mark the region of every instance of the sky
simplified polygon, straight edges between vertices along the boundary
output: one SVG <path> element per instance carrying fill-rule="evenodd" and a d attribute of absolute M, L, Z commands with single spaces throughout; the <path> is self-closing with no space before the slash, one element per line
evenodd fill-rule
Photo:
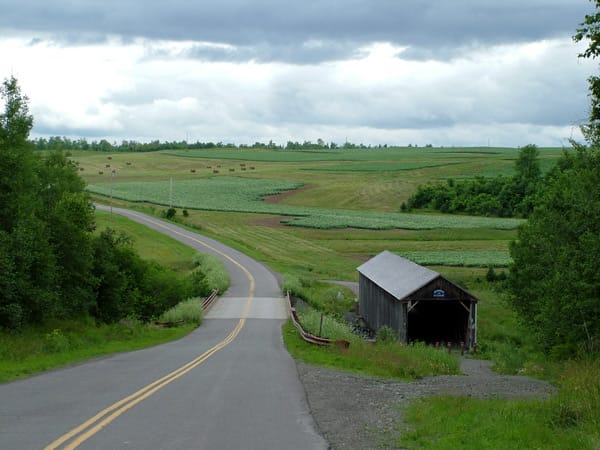
<path fill-rule="evenodd" d="M 587 44 L 573 42 L 572 36 L 585 15 L 595 12 L 589 0 L 371 0 L 227 0 L 213 1 L 169 0 L 0 0 L 0 79 L 16 76 L 34 117 L 33 137 L 62 136 L 92 140 L 194 141 L 245 144 L 259 142 L 318 141 L 372 145 L 497 146 L 568 146 L 569 139 L 583 140 L 578 127 L 586 122 L 589 109 L 587 78 L 597 71 L 597 62 L 577 58 Z"/>

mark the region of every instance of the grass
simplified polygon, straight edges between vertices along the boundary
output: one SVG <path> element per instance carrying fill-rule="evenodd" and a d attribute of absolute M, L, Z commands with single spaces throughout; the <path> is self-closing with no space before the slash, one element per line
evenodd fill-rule
<path fill-rule="evenodd" d="M 189 333 L 196 325 L 187 325 L 171 328 L 160 328 L 131 321 L 108 325 L 98 325 L 89 321 L 65 321 L 63 322 L 54 322 L 43 327 L 29 328 L 16 334 L 4 332 L 0 333 L 0 382 L 5 382 L 96 357 L 115 353 L 135 350 L 156 345 L 180 338 Z"/>
<path fill-rule="evenodd" d="M 193 263 L 196 267 L 199 270 L 205 275 L 207 283 L 210 289 L 217 289 L 221 293 L 226 291 L 230 284 L 230 277 L 223 263 L 220 259 L 213 255 L 202 253 L 196 253 L 193 258 Z"/>
<path fill-rule="evenodd" d="M 197 326 L 201 325 L 203 319 L 202 300 L 201 298 L 191 298 L 178 304 L 161 315 L 158 322 L 181 325 L 182 324 L 189 324 Z"/>
<path fill-rule="evenodd" d="M 283 328 L 283 334 L 285 345 L 292 356 L 309 364 L 345 370 L 360 374 L 405 380 L 412 380 L 431 375 L 450 374 L 458 374 L 458 356 L 450 355 L 445 351 L 419 345 L 408 346 L 398 343 L 373 345 L 357 337 L 349 339 L 351 344 L 347 349 L 334 345 L 327 347 L 314 346 L 305 342 L 301 337 L 292 323 L 288 321 Z M 333 336 L 338 336 L 337 331 Z"/>
<path fill-rule="evenodd" d="M 408 430 L 404 424 L 396 424 L 395 445 L 411 449 L 515 449 L 600 449 L 600 361 L 562 362 L 558 381 L 559 394 L 550 400 L 524 400 L 478 399 L 462 397 L 434 397 L 418 400 L 410 405 L 406 415 L 409 425 Z"/>
<path fill-rule="evenodd" d="M 133 241 L 134 249 L 139 253 L 142 258 L 155 261 L 174 270 L 185 272 L 193 269 L 193 259 L 196 255 L 196 251 L 180 242 L 117 214 L 96 210 L 95 214 L 96 226 L 96 233 L 100 232 L 108 227 L 124 232 L 133 237 Z"/>
<path fill-rule="evenodd" d="M 134 202 L 146 202 L 166 206 L 204 210 L 242 212 L 291 216 L 281 222 L 297 226 L 316 228 L 345 228 L 386 229 L 399 228 L 406 229 L 475 228 L 514 229 L 523 221 L 515 219 L 447 215 L 439 214 L 410 214 L 329 208 L 307 207 L 267 203 L 263 201 L 264 197 L 297 188 L 301 184 L 268 179 L 260 179 L 233 177 L 213 177 L 194 180 L 175 180 L 171 186 L 170 181 L 139 181 L 135 182 L 89 185 L 88 190 L 93 193 L 108 196 L 112 193 L 112 197 Z"/>

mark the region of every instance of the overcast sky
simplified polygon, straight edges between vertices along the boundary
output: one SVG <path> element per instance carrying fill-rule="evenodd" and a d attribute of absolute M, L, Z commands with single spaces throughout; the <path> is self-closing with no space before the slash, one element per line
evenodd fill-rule
<path fill-rule="evenodd" d="M 0 0 L 0 78 L 16 76 L 29 100 L 35 123 L 32 137 L 49 136 L 96 139 L 219 141 L 246 144 L 258 142 L 316 141 L 382 144 L 522 146 L 531 142 L 543 146 L 564 146 L 571 137 L 581 140 L 578 126 L 585 122 L 589 105 L 586 78 L 597 70 L 597 63 L 577 58 L 584 46 L 573 43 L 571 35 L 594 6 L 587 0 L 279 0 L 231 0 L 209 1 L 169 0 Z"/>

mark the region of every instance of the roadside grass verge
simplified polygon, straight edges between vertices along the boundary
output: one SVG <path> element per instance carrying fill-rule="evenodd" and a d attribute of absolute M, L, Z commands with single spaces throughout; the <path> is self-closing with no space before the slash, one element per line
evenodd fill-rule
<path fill-rule="evenodd" d="M 95 212 L 96 226 L 96 232 L 99 233 L 107 228 L 112 228 L 119 231 L 123 231 L 133 238 L 133 246 L 143 259 L 152 260 L 179 272 L 187 272 L 193 268 L 193 259 L 196 254 L 196 250 L 174 239 L 118 214 L 97 210 Z"/>
<path fill-rule="evenodd" d="M 332 284 L 300 276 L 290 273 L 283 274 L 283 291 L 300 298 L 308 303 L 319 311 L 339 317 L 345 312 L 354 310 L 355 296 L 351 290 L 342 286 Z"/>
<path fill-rule="evenodd" d="M 571 361 L 561 364 L 558 382 L 559 394 L 550 400 L 525 400 L 477 399 L 462 397 L 433 397 L 417 400 L 408 407 L 406 418 L 409 425 L 397 424 L 395 431 L 397 435 L 395 444 L 403 448 L 436 449 L 539 449 L 600 449 L 600 361 Z"/>
<path fill-rule="evenodd" d="M 158 322 L 167 323 L 180 325 L 187 324 L 198 326 L 201 325 L 203 319 L 202 298 L 192 298 L 181 302 L 165 312 L 160 316 Z"/>
<path fill-rule="evenodd" d="M 196 326 L 191 324 L 170 328 L 158 328 L 154 326 L 133 321 L 129 321 L 108 325 L 97 325 L 91 320 L 67 321 L 50 323 L 43 327 L 28 328 L 19 333 L 0 332 L 0 382 L 5 382 L 92 358 L 115 353 L 136 350 L 178 339 L 189 333 Z"/>
<path fill-rule="evenodd" d="M 216 256 L 204 253 L 197 253 L 193 256 L 192 261 L 197 270 L 201 271 L 205 276 L 206 283 L 211 290 L 217 288 L 220 294 L 226 291 L 230 284 L 230 277 L 222 261 L 218 258 Z"/>
<path fill-rule="evenodd" d="M 432 375 L 455 374 L 459 373 L 459 365 L 458 356 L 450 355 L 445 351 L 422 345 L 404 345 L 397 342 L 391 342 L 372 344 L 352 334 L 346 325 L 335 321 L 332 317 L 326 317 L 324 324 L 324 336 L 333 339 L 344 339 L 350 341 L 350 345 L 347 349 L 336 345 L 327 346 L 316 346 L 303 341 L 290 319 L 283 327 L 283 334 L 285 345 L 292 356 L 308 364 L 349 371 L 359 374 L 404 380 L 412 380 Z M 320 312 L 305 312 L 300 317 L 302 324 L 307 326 L 312 333 L 317 334 L 320 320 Z"/>

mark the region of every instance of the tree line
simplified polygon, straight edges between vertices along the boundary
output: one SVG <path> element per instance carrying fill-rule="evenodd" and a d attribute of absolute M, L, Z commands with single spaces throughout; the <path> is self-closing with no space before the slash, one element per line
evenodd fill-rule
<path fill-rule="evenodd" d="M 431 209 L 446 213 L 457 213 L 503 217 L 528 217 L 533 209 L 536 197 L 544 180 L 540 169 L 538 148 L 534 145 L 527 145 L 520 150 L 515 165 L 515 176 L 498 176 L 493 178 L 478 176 L 471 180 L 456 181 L 450 178 L 444 183 L 429 184 L 418 186 L 416 190 L 401 207 L 401 211 L 409 211 L 415 209 Z M 555 176 L 553 171 L 548 177 Z"/>
<path fill-rule="evenodd" d="M 114 153 L 119 152 L 149 152 L 167 150 L 212 149 L 232 148 L 237 149 L 268 149 L 308 151 L 317 150 L 388 148 L 387 144 L 374 146 L 347 142 L 341 145 L 334 142 L 326 142 L 319 138 L 316 142 L 306 140 L 302 142 L 294 141 L 289 141 L 284 145 L 277 144 L 272 139 L 267 143 L 257 141 L 253 144 L 241 144 L 217 142 L 189 142 L 185 140 L 179 141 L 165 141 L 153 140 L 149 142 L 141 142 L 133 140 L 123 140 L 119 143 L 109 141 L 105 139 L 88 141 L 84 138 L 73 139 L 59 136 L 54 136 L 46 138 L 42 137 L 31 140 L 31 144 L 35 150 L 62 150 L 67 151 L 76 150 L 106 152 Z"/>
<path fill-rule="evenodd" d="M 187 297 L 205 294 L 208 289 L 202 273 L 196 271 L 189 275 L 176 274 L 157 264 L 143 260 L 133 249 L 131 239 L 110 229 L 98 234 L 94 233 L 94 208 L 75 164 L 60 150 L 53 151 L 41 157 L 34 149 L 28 138 L 34 119 L 29 113 L 27 97 L 22 94 L 16 79 L 12 77 L 3 82 L 0 91 L 4 111 L 0 116 L 0 329 L 18 329 L 29 324 L 37 324 L 53 318 L 69 318 L 92 317 L 101 322 L 114 322 L 126 317 L 150 320 Z"/>

